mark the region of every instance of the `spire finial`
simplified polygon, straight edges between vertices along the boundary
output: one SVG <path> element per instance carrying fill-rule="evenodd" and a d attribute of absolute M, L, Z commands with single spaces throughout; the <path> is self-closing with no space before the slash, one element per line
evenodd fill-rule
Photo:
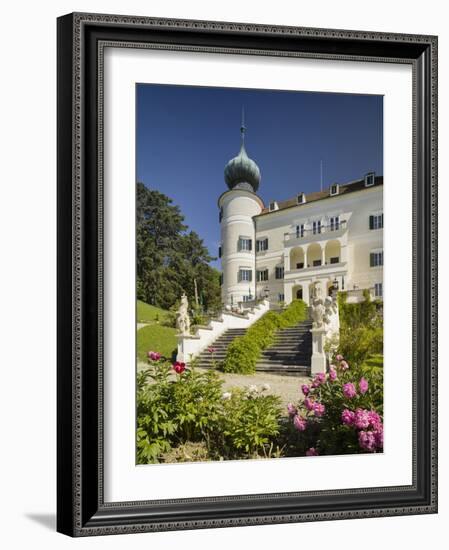
<path fill-rule="evenodd" d="M 244 106 L 242 106 L 241 122 L 241 126 L 240 130 L 241 132 L 241 137 L 242 145 L 244 145 L 245 133 L 246 132 L 245 119 Z"/>

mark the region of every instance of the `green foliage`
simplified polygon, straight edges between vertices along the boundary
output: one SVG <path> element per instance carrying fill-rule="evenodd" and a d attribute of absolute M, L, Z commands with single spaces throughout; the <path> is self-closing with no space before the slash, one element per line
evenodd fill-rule
<path fill-rule="evenodd" d="M 222 420 L 223 447 L 231 457 L 238 458 L 243 450 L 248 457 L 255 458 L 265 455 L 264 451 L 271 446 L 274 439 L 279 433 L 279 419 L 281 412 L 279 396 L 261 394 L 261 393 L 235 389 L 230 399 L 225 402 L 224 413 Z"/>
<path fill-rule="evenodd" d="M 260 357 L 262 351 L 271 345 L 278 329 L 293 326 L 307 318 L 307 305 L 301 300 L 295 300 L 285 309 L 280 313 L 269 311 L 249 328 L 243 336 L 233 340 L 228 347 L 223 366 L 224 371 L 243 374 L 251 374 L 255 372 L 257 362 Z"/>
<path fill-rule="evenodd" d="M 172 204 L 172 200 L 162 193 L 147 187 L 142 183 L 137 183 L 136 231 L 137 259 L 137 298 L 145 302 L 167 310 L 176 303 L 183 292 L 187 294 L 190 304 L 195 303 L 195 280 L 197 286 L 199 302 L 206 311 L 213 311 L 221 308 L 221 297 L 218 271 L 208 264 L 212 259 L 201 238 L 194 232 L 187 229 L 179 207 Z"/>
<path fill-rule="evenodd" d="M 193 366 L 185 370 L 182 374 L 174 375 L 169 364 L 159 361 L 151 364 L 149 368 L 138 373 L 137 390 L 137 460 L 139 464 L 159 462 L 192 461 L 198 460 L 251 458 L 270 455 L 280 454 L 280 450 L 275 447 L 275 439 L 279 432 L 280 400 L 277 396 L 265 395 L 254 387 L 247 390 L 237 389 L 223 394 L 222 387 L 223 382 L 215 371 L 200 372 Z"/>
<path fill-rule="evenodd" d="M 147 352 L 150 350 L 158 350 L 163 355 L 170 358 L 173 357 L 177 350 L 176 329 L 158 324 L 153 324 L 140 328 L 137 332 L 137 356 L 139 361 L 147 361 Z"/>
<path fill-rule="evenodd" d="M 346 303 L 346 293 L 339 293 L 340 337 L 338 350 L 354 367 L 362 365 L 372 354 L 383 354 L 383 326 L 382 303 L 378 301 L 371 301 L 368 293 L 364 292 L 365 300 L 359 303 L 350 304 Z"/>

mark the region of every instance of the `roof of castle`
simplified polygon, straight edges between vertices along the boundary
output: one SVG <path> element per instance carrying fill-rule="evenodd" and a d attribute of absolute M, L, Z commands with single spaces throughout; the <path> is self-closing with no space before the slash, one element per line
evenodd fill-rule
<path fill-rule="evenodd" d="M 277 210 L 271 210 L 266 206 L 258 216 L 266 214 L 270 214 L 282 210 L 293 207 L 300 207 L 307 204 L 321 200 L 328 199 L 335 199 L 346 194 L 376 187 L 383 185 L 383 176 L 375 176 L 374 184 L 368 187 L 365 186 L 365 178 L 344 184 L 339 184 L 339 190 L 337 195 L 330 195 L 330 189 L 334 183 L 327 190 L 312 192 L 305 195 L 305 202 L 299 204 L 297 199 L 298 195 L 290 199 L 282 201 L 276 201 L 278 206 Z"/>

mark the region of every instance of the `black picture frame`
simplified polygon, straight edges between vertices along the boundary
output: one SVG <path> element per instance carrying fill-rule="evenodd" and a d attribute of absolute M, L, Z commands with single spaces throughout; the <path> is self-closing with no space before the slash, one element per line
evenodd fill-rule
<path fill-rule="evenodd" d="M 60 17 L 57 22 L 58 36 L 57 78 L 58 82 L 58 206 L 58 402 L 57 531 L 72 536 L 83 536 L 165 530 L 188 529 L 429 513 L 437 512 L 437 37 L 429 36 L 169 19 L 96 14 L 76 13 Z M 102 326 L 103 296 L 102 246 L 103 238 L 102 215 L 102 48 L 105 43 L 129 47 L 136 45 L 186 50 L 221 51 L 226 55 L 249 53 L 253 55 L 291 55 L 314 58 L 403 63 L 411 64 L 413 69 L 413 267 L 413 409 L 413 482 L 411 486 L 273 494 L 262 494 L 156 501 L 129 502 L 105 503 L 103 497 L 102 460 L 103 392 Z"/>

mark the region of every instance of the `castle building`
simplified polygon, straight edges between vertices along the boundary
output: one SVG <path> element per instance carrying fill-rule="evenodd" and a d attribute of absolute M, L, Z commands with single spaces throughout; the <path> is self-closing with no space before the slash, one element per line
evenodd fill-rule
<path fill-rule="evenodd" d="M 221 242 L 219 251 L 222 267 L 222 300 L 225 305 L 233 307 L 262 298 L 268 298 L 271 303 L 290 303 L 296 297 L 310 303 L 311 293 L 316 284 L 321 285 L 323 296 L 335 288 L 347 292 L 348 301 L 360 301 L 366 289 L 373 298 L 383 299 L 383 177 L 370 172 L 359 180 L 342 184 L 334 183 L 328 189 L 306 194 L 301 192 L 289 200 L 273 200 L 266 206 L 257 194 L 261 179 L 259 167 L 248 155 L 245 148 L 245 127 L 242 122 L 240 153 L 225 166 L 224 176 L 228 189 L 218 199 Z"/>

